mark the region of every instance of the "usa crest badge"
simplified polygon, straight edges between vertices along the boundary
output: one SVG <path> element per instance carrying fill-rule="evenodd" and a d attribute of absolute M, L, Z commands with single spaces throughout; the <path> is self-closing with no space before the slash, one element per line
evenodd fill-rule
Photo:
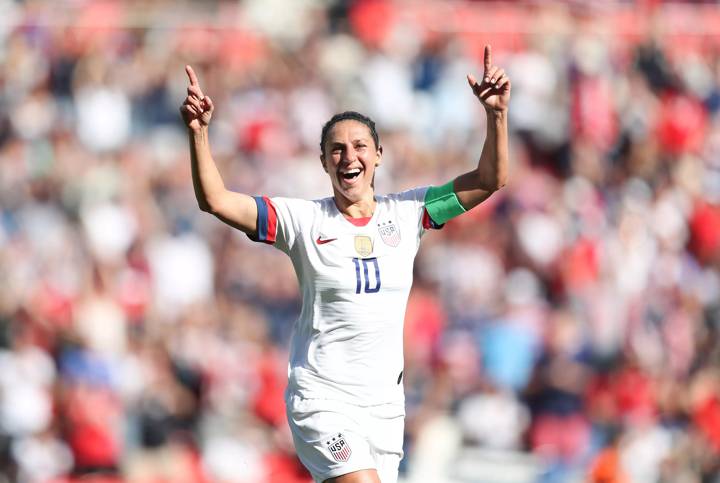
<path fill-rule="evenodd" d="M 393 247 L 397 247 L 401 240 L 399 228 L 392 221 L 388 221 L 390 222 L 378 224 L 378 230 L 381 238 L 386 245 Z"/>
<path fill-rule="evenodd" d="M 354 241 L 354 246 L 357 253 L 362 257 L 366 257 L 370 255 L 373 250 L 373 246 L 372 239 L 368 236 L 360 235 L 356 235 Z"/>
<path fill-rule="evenodd" d="M 349 444 L 341 433 L 337 433 L 337 434 L 328 439 L 325 443 L 329 451 L 334 459 L 339 462 L 347 462 L 352 453 L 352 451 Z"/>

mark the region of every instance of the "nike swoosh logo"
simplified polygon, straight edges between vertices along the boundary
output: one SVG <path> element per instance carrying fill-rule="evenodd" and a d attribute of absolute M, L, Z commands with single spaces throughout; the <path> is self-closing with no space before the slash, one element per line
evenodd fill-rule
<path fill-rule="evenodd" d="M 337 240 L 337 238 L 321 239 L 319 236 L 316 241 L 317 244 L 320 245 L 324 244 Z"/>

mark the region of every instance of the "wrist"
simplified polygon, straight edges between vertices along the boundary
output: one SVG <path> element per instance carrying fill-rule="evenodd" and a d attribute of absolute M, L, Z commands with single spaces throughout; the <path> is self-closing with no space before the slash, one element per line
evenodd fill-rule
<path fill-rule="evenodd" d="M 208 132 L 208 125 L 202 125 L 199 127 L 189 127 L 188 125 L 188 133 L 194 136 L 206 136 Z"/>
<path fill-rule="evenodd" d="M 500 109 L 486 108 L 486 114 L 489 120 L 505 120 L 507 116 L 507 108 Z"/>

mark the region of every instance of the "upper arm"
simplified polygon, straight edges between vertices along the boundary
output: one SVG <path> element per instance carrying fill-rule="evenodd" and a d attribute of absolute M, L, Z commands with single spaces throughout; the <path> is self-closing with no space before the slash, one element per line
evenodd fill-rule
<path fill-rule="evenodd" d="M 254 241 L 269 244 L 286 253 L 291 251 L 302 231 L 302 227 L 311 222 L 315 215 L 316 204 L 305 200 L 277 197 L 258 196 L 251 199 L 256 204 L 256 229 L 252 232 L 246 232 L 249 238 Z"/>
<path fill-rule="evenodd" d="M 467 212 L 491 196 L 494 191 L 481 188 L 478 187 L 477 176 L 476 170 L 461 175 L 456 178 L 453 183 L 453 188 L 458 200 Z"/>
<path fill-rule="evenodd" d="M 433 222 L 440 225 L 457 216 L 470 210 L 488 198 L 495 190 L 489 189 L 478 183 L 477 173 L 473 171 L 459 176 L 452 181 L 439 186 L 432 186 L 428 188 L 425 194 L 424 204 L 425 210 Z"/>
<path fill-rule="evenodd" d="M 209 202 L 210 208 L 208 211 L 227 224 L 248 234 L 255 234 L 257 231 L 257 206 L 254 198 L 246 194 L 225 190 L 225 192 Z"/>

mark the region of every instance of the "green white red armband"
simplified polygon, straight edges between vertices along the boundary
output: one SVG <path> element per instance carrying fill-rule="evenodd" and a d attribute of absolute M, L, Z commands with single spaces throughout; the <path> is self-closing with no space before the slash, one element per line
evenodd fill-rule
<path fill-rule="evenodd" d="M 433 186 L 428 189 L 425 195 L 425 209 L 434 222 L 440 225 L 461 214 L 467 212 L 461 204 L 454 191 L 453 180 L 441 186 Z"/>

